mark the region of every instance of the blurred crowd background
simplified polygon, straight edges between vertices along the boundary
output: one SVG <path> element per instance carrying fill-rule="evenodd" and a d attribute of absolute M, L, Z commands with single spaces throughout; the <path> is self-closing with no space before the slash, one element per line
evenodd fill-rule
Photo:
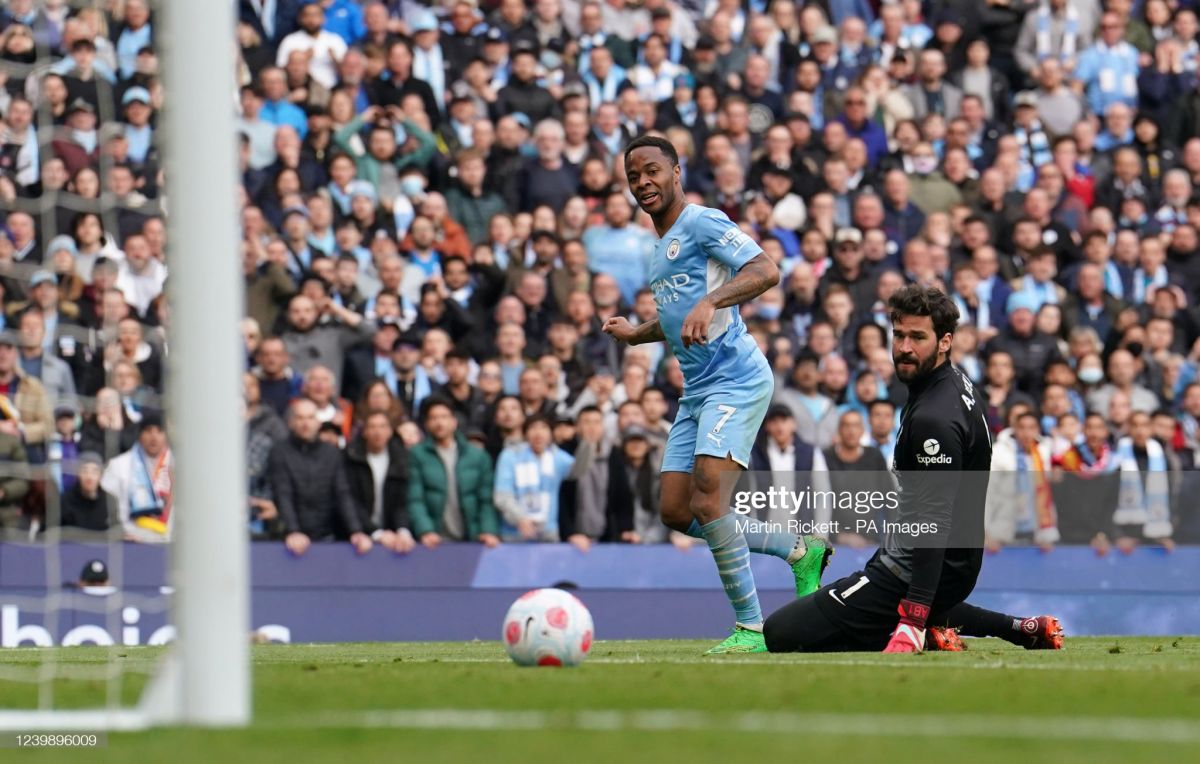
<path fill-rule="evenodd" d="M 302 554 L 312 541 L 348 540 L 361 553 L 378 544 L 397 552 L 448 541 L 691 543 L 657 521 L 658 466 L 684 381 L 666 346 L 620 347 L 598 329 L 606 317 L 655 318 L 646 265 L 655 237 L 625 185 L 621 150 L 632 137 L 655 131 L 677 146 L 688 201 L 724 210 L 781 266 L 783 281 L 742 310 L 778 379 L 752 468 L 820 473 L 834 487 L 886 482 L 905 388 L 893 376 L 885 299 L 909 282 L 944 288 L 962 313 L 951 358 L 979 384 L 995 443 L 987 545 L 1089 543 L 1099 551 L 1200 541 L 1196 463 L 1200 447 L 1200 197 L 1200 42 L 1193 0 L 888 0 L 584 0 L 389 0 L 237 0 L 237 87 L 228 98 L 238 117 L 240 249 L 208 256 L 237 259 L 244 271 L 249 533 Z M 172 458 L 161 399 L 169 344 L 167 215 L 171 185 L 160 160 L 160 110 L 189 94 L 163 91 L 154 5 L 146 0 L 3 0 L 0 4 L 0 461 L 0 520 L 8 534 L 33 537 L 55 526 L 152 542 L 172 536 Z M 878 540 L 845 532 L 836 541 L 858 547 Z"/>

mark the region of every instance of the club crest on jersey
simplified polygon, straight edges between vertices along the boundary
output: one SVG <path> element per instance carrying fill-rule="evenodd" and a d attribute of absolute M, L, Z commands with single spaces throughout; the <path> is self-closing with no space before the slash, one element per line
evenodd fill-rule
<path fill-rule="evenodd" d="M 672 239 L 667 247 L 666 256 L 667 260 L 673 260 L 677 258 L 680 252 L 681 245 L 679 239 Z"/>

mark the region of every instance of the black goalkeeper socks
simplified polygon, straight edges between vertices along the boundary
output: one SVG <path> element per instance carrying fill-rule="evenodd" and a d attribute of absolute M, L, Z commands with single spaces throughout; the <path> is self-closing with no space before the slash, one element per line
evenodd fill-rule
<path fill-rule="evenodd" d="M 979 637 L 998 637 L 1016 644 L 1023 644 L 1023 635 L 1020 629 L 1021 618 L 981 608 L 964 602 L 953 607 L 938 619 L 940 625 L 956 628 L 962 636 Z"/>

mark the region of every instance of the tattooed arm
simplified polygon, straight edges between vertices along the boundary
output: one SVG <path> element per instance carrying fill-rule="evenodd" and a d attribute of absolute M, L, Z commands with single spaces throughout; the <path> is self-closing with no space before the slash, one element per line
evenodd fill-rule
<path fill-rule="evenodd" d="M 685 347 L 695 343 L 703 344 L 708 340 L 708 329 L 716 310 L 742 304 L 755 298 L 779 283 L 780 275 L 777 267 L 765 253 L 760 253 L 744 265 L 730 282 L 710 293 L 695 306 L 684 319 L 681 334 Z"/>

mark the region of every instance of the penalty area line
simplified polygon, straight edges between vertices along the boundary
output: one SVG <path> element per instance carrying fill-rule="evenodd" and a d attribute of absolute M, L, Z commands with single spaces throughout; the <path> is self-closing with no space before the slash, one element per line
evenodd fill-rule
<path fill-rule="evenodd" d="M 1200 743 L 1200 724 L 1193 720 L 1179 718 L 1097 717 L 1057 716 L 1053 717 L 958 715 L 807 713 L 774 712 L 721 714 L 684 709 L 543 711 L 521 711 L 453 709 L 424 709 L 416 710 L 380 710 L 323 714 L 290 721 L 264 722 L 255 726 L 381 729 L 442 729 L 488 731 L 531 731 L 561 729 L 583 731 L 642 731 L 653 732 L 721 730 L 754 733 L 795 734 L 799 731 L 818 729 L 827 734 L 870 736 L 940 738 L 953 737 L 1038 740 L 1082 740 L 1115 742 L 1193 744 Z"/>

